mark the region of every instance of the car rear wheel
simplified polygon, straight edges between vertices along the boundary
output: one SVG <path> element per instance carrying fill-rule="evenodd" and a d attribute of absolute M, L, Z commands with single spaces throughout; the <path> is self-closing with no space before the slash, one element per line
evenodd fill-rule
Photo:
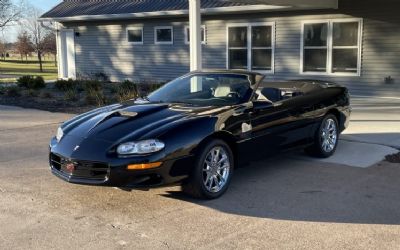
<path fill-rule="evenodd" d="M 227 189 L 230 183 L 233 172 L 234 164 L 234 160 L 232 152 L 229 146 L 224 141 L 216 139 L 208 142 L 199 151 L 199 155 L 197 156 L 196 163 L 192 172 L 187 181 L 183 183 L 182 187 L 184 192 L 192 196 L 197 198 L 212 199 L 220 197 Z"/>
<path fill-rule="evenodd" d="M 316 133 L 314 140 L 314 144 L 306 149 L 306 152 L 311 155 L 316 157 L 325 158 L 329 157 L 334 154 L 336 150 L 338 142 L 339 136 L 338 123 L 336 117 L 331 114 L 327 114 L 321 122 L 319 128 Z"/>

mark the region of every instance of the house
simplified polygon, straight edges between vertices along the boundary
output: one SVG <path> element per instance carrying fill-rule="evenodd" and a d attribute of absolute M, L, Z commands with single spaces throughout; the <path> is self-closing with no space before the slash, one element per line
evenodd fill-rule
<path fill-rule="evenodd" d="M 272 5 L 256 4 L 251 1 L 219 0 L 201 0 L 202 18 L 201 34 L 202 40 L 202 60 L 203 68 L 219 68 L 253 70 L 265 73 L 267 80 L 306 79 L 318 79 L 337 82 L 345 85 L 359 94 L 372 94 L 398 96 L 400 92 L 400 15 L 400 3 L 396 0 L 338 0 L 334 6 L 323 7 L 318 1 L 302 1 L 316 4 L 301 5 L 301 1 L 274 0 Z M 189 55 L 188 0 L 123 0 L 105 1 L 65 0 L 42 16 L 41 21 L 54 21 L 57 25 L 59 60 L 59 78 L 72 78 L 87 74 L 104 73 L 114 81 L 120 81 L 126 79 L 138 80 L 165 81 L 172 79 L 189 71 Z"/>

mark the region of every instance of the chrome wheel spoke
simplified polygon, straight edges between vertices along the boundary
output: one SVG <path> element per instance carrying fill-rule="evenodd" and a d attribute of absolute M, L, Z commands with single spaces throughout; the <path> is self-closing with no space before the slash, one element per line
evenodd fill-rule
<path fill-rule="evenodd" d="M 221 170 L 225 169 L 229 167 L 229 164 L 225 164 L 221 166 L 220 165 L 219 170 Z"/>
<path fill-rule="evenodd" d="M 226 181 L 222 174 L 221 173 L 217 173 L 217 174 L 222 182 L 225 183 Z"/>
<path fill-rule="evenodd" d="M 337 126 L 334 120 L 332 119 L 327 119 L 323 125 L 323 127 L 321 130 L 321 148 L 326 152 L 330 152 L 335 148 L 337 140 Z"/>
<path fill-rule="evenodd" d="M 216 193 L 220 191 L 226 184 L 229 177 L 230 171 L 230 160 L 226 151 L 222 146 L 216 146 L 210 150 L 206 157 L 204 161 L 203 168 L 203 179 L 204 187 L 210 192 Z"/>
<path fill-rule="evenodd" d="M 213 182 L 214 180 L 212 176 L 210 175 L 209 181 L 208 184 L 208 190 L 211 191 Z"/>
<path fill-rule="evenodd" d="M 223 154 L 221 158 L 218 162 L 218 164 L 221 164 L 227 160 L 227 155 L 224 154 L 224 156 Z"/>

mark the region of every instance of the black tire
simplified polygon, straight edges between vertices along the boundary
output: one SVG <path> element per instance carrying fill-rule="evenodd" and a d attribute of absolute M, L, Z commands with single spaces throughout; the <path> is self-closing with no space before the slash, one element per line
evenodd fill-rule
<path fill-rule="evenodd" d="M 306 148 L 305 151 L 308 154 L 315 157 L 323 158 L 327 158 L 331 156 L 335 153 L 338 144 L 339 136 L 339 130 L 337 118 L 332 114 L 327 114 L 322 120 L 315 134 L 314 138 L 314 142 L 311 146 Z M 335 127 L 335 133 L 336 137 L 335 142 L 333 148 L 328 146 L 327 147 L 324 143 L 324 126 L 326 126 L 329 121 L 333 122 Z"/>
<path fill-rule="evenodd" d="M 234 164 L 234 159 L 232 151 L 228 144 L 222 140 L 218 139 L 212 139 L 201 147 L 198 151 L 198 154 L 196 158 L 195 165 L 189 177 L 182 185 L 182 191 L 191 196 L 196 198 L 207 199 L 214 199 L 219 197 L 226 192 L 230 183 L 233 174 Z M 227 158 L 229 161 L 228 175 L 223 185 L 219 190 L 216 187 L 214 191 L 209 191 L 208 188 L 204 182 L 206 177 L 208 174 L 203 168 L 208 168 L 206 164 L 206 157 L 210 156 L 211 151 L 219 147 L 222 148 L 226 154 Z M 213 183 L 217 185 L 214 180 L 211 180 L 211 187 Z M 220 182 L 222 183 L 222 177 L 218 177 Z M 224 170 L 217 170 L 220 171 L 226 171 Z M 216 169 L 217 167 L 213 168 Z"/>

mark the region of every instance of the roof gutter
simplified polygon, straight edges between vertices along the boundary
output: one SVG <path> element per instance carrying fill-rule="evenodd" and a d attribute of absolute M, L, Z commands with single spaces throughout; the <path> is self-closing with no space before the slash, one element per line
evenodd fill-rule
<path fill-rule="evenodd" d="M 149 18 L 153 18 L 173 16 L 187 16 L 190 12 L 187 10 L 175 10 L 171 11 L 167 11 L 147 12 L 135 13 L 115 14 L 93 15 L 85 15 L 65 17 L 43 17 L 38 20 L 45 21 L 67 22 L 82 21 L 88 21 L 111 20 L 138 19 Z M 249 5 L 247 6 L 221 7 L 215 8 L 209 8 L 201 9 L 201 14 L 206 15 L 211 15 L 247 12 L 245 13 L 264 12 L 282 11 L 293 10 L 300 10 L 304 8 L 289 6 L 263 5 Z"/>

